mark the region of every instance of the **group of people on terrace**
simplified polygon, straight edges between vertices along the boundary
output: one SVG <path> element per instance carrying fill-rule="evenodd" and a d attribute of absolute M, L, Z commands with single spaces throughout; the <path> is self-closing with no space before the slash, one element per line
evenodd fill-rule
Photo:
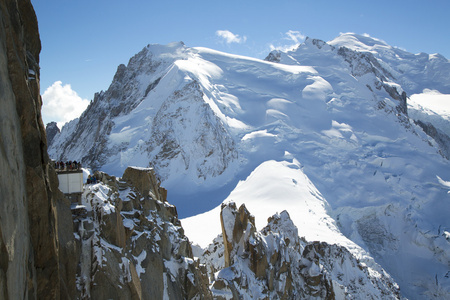
<path fill-rule="evenodd" d="M 56 161 L 54 162 L 56 171 L 77 171 L 81 170 L 82 166 L 81 162 L 73 161 L 65 161 L 67 162 L 61 161 Z M 95 184 L 99 182 L 99 179 L 94 175 L 88 175 L 88 177 L 86 181 L 86 184 Z"/>
<path fill-rule="evenodd" d="M 77 171 L 81 169 L 81 162 L 73 161 L 66 161 L 68 162 L 58 161 L 60 162 L 55 162 L 55 168 L 56 170 L 67 171 Z"/>
<path fill-rule="evenodd" d="M 95 175 L 89 175 L 87 179 L 87 182 L 85 183 L 90 184 L 96 184 L 98 181 Z"/>

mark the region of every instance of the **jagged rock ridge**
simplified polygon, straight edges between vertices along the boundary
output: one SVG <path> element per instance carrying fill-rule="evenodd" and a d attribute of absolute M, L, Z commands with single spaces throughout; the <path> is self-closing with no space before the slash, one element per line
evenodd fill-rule
<path fill-rule="evenodd" d="M 255 229 L 254 218 L 243 204 L 238 209 L 233 201 L 222 205 L 220 217 L 222 229 L 223 244 L 218 244 L 204 252 L 202 260 L 207 266 L 212 278 L 211 289 L 215 298 L 254 299 L 349 299 L 357 298 L 372 299 L 400 299 L 398 286 L 386 272 L 378 273 L 356 259 L 346 248 L 335 245 L 330 245 L 324 242 L 308 242 L 299 238 L 297 228 L 290 219 L 288 213 L 284 211 L 269 218 L 267 226 L 259 232 Z M 216 255 L 223 252 L 223 256 Z"/>
<path fill-rule="evenodd" d="M 191 247 L 178 219 L 176 208 L 166 201 L 167 191 L 160 187 L 152 169 L 127 168 L 121 179 L 98 171 L 95 175 L 102 183 L 86 186 L 82 198 L 82 204 L 73 207 L 74 227 L 78 251 L 77 298 L 105 299 L 109 298 L 132 299 L 210 299 L 206 272 L 193 257 Z"/>

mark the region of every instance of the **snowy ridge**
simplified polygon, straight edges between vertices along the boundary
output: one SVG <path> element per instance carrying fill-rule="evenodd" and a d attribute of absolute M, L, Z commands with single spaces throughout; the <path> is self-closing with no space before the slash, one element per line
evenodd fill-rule
<path fill-rule="evenodd" d="M 347 244 L 350 248 L 355 245 L 340 233 L 334 221 L 327 213 L 328 204 L 316 188 L 301 170 L 299 162 L 275 161 L 268 161 L 257 167 L 245 181 L 240 182 L 224 202 L 234 201 L 238 206 L 244 204 L 256 217 L 256 228 L 260 231 L 266 224 L 266 220 L 281 208 L 289 212 L 292 220 L 302 230 L 301 235 L 310 241 L 320 239 L 329 243 Z M 215 222 L 220 212 L 220 206 L 208 212 L 198 216 L 183 219 L 183 225 L 191 238 L 205 248 L 220 231 L 220 223 Z M 191 230 L 191 222 L 198 222 L 201 215 L 203 221 L 217 228 L 206 232 Z"/>
<path fill-rule="evenodd" d="M 399 85 L 410 95 L 421 93 L 424 89 L 432 87 L 444 94 L 450 94 L 450 84 L 448 80 L 450 73 L 450 61 L 441 55 L 437 54 L 428 54 L 424 53 L 414 54 L 408 52 L 401 49 L 390 46 L 383 41 L 370 37 L 350 33 L 343 34 L 328 43 L 336 47 L 345 47 L 360 52 L 368 52 L 372 54 L 377 58 L 381 65 L 387 69 L 392 74 Z"/>
<path fill-rule="evenodd" d="M 166 46 L 150 45 L 130 60 L 128 66 L 120 66 L 109 91 L 97 94 L 92 104 L 79 119 L 66 125 L 54 139 L 49 151 L 52 158 L 81 160 L 86 167 L 99 168 L 113 174 L 120 174 L 128 165 L 153 166 L 169 193 L 170 200 L 184 217 L 183 224 L 190 238 L 204 247 L 220 233 L 220 227 L 211 221 L 224 199 L 244 203 L 255 216 L 257 229 L 261 229 L 266 218 L 276 212 L 287 210 L 295 224 L 308 241 L 325 241 L 346 247 L 356 257 L 370 256 L 391 274 L 400 287 L 403 295 L 414 299 L 416 294 L 431 297 L 450 292 L 447 263 L 450 244 L 444 232 L 450 232 L 448 190 L 438 179 L 449 182 L 447 152 L 450 144 L 441 119 L 410 118 L 425 113 L 425 109 L 415 106 L 416 113 L 409 115 L 408 98 L 427 89 L 450 95 L 450 69 L 448 60 L 438 55 L 412 54 L 367 36 L 344 34 L 330 42 L 308 39 L 295 50 L 287 53 L 271 52 L 266 61 L 228 54 L 204 48 L 189 48 L 179 42 Z M 203 224 L 211 224 L 207 233 Z"/>

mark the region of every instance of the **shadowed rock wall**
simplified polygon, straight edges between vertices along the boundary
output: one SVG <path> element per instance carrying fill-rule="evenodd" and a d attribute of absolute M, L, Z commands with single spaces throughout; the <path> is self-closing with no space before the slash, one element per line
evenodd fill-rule
<path fill-rule="evenodd" d="M 0 99 L 1 103 L 0 118 L 1 125 L 0 150 L 0 198 L 0 299 L 69 299 L 75 289 L 75 265 L 67 260 L 75 251 L 71 222 L 58 227 L 68 216 L 71 221 L 70 204 L 59 190 L 57 178 L 48 158 L 45 130 L 41 118 L 40 110 L 42 105 L 39 87 L 39 55 L 41 48 L 36 15 L 30 1 L 0 0 Z"/>

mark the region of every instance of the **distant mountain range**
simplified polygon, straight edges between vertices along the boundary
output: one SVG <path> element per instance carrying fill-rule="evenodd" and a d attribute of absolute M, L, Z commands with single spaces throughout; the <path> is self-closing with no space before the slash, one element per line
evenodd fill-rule
<path fill-rule="evenodd" d="M 268 217 L 286 210 L 305 242 L 319 241 L 345 248 L 365 266 L 381 273 L 382 266 L 399 286 L 402 295 L 412 299 L 439 298 L 450 293 L 450 163 L 450 117 L 409 103 L 411 95 L 420 94 L 426 89 L 450 95 L 450 61 L 439 54 L 412 54 L 374 38 L 353 34 L 343 34 L 329 42 L 307 38 L 298 48 L 288 52 L 273 51 L 263 60 L 228 54 L 205 48 L 189 48 L 180 42 L 167 45 L 149 45 L 129 60 L 128 66 L 120 65 L 108 90 L 97 93 L 84 113 L 57 132 L 53 126 L 48 153 L 52 159 L 81 161 L 83 166 L 120 176 L 128 166 L 153 167 L 162 184 L 168 191 L 168 201 L 177 206 L 187 237 L 204 249 L 222 232 L 218 220 L 222 202 L 244 204 L 255 217 L 257 231 L 266 226 Z"/>

